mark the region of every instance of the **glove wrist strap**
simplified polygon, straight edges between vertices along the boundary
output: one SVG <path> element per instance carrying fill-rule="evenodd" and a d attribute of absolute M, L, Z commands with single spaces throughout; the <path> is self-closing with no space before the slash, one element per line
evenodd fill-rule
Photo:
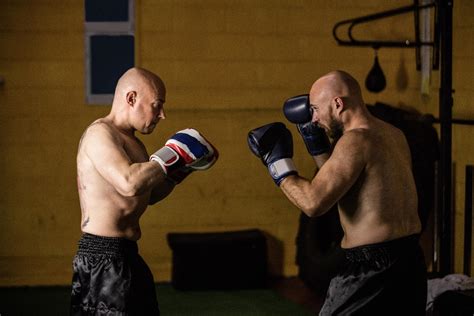
<path fill-rule="evenodd" d="M 168 172 L 171 166 L 175 164 L 180 160 L 180 156 L 173 150 L 170 148 L 166 146 L 165 146 L 160 149 L 150 156 L 150 161 L 155 161 L 159 163 L 163 170 L 165 174 L 168 174 Z"/>
<path fill-rule="evenodd" d="M 270 174 L 275 181 L 275 182 L 278 186 L 282 180 L 287 176 L 291 175 L 292 174 L 297 174 L 296 167 L 292 159 L 290 158 L 285 158 L 276 161 L 268 165 L 268 169 L 270 173 Z"/>

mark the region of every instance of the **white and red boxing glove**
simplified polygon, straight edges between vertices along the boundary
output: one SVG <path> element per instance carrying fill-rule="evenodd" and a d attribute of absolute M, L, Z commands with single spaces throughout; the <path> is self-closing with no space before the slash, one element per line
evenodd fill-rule
<path fill-rule="evenodd" d="M 218 157 L 218 153 L 214 146 L 203 137 L 197 130 L 188 128 L 180 131 L 175 134 L 164 144 L 166 145 L 150 156 L 150 160 L 158 162 L 167 176 L 176 183 L 180 183 L 185 178 L 192 172 L 196 170 L 205 170 L 211 167 L 216 161 Z"/>

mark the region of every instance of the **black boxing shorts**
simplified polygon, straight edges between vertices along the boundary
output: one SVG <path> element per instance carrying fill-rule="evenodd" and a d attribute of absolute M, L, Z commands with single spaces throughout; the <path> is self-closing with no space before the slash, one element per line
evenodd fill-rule
<path fill-rule="evenodd" d="M 427 292 L 427 273 L 423 253 L 419 243 L 419 235 L 411 235 L 409 236 L 386 242 L 343 249 L 347 259 L 347 266 L 335 277 L 331 281 L 324 304 L 319 315 L 425 315 Z"/>
<path fill-rule="evenodd" d="M 73 271 L 71 305 L 71 315 L 160 315 L 152 273 L 138 252 L 137 242 L 121 238 L 102 237 L 89 234 L 83 234 L 79 242 L 77 253 L 73 261 Z"/>

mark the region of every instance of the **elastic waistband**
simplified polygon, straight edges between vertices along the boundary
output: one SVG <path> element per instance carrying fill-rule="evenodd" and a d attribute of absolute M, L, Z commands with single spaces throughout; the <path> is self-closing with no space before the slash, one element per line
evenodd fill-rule
<path fill-rule="evenodd" d="M 78 243 L 78 254 L 83 255 L 93 254 L 102 255 L 119 256 L 123 256 L 127 254 L 134 254 L 138 253 L 138 247 L 136 242 L 128 239 L 117 237 L 106 237 L 94 235 L 92 234 L 84 233 L 81 237 Z"/>
<path fill-rule="evenodd" d="M 391 260 L 395 256 L 401 253 L 405 253 L 417 247 L 419 242 L 420 234 L 414 234 L 408 236 L 384 242 L 360 246 L 352 248 L 343 248 L 346 258 L 350 261 L 356 262 L 367 261 L 372 261 L 376 260 L 385 259 Z"/>

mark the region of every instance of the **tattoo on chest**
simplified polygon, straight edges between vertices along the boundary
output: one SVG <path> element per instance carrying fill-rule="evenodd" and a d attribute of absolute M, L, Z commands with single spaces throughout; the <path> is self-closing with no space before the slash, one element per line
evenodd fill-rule
<path fill-rule="evenodd" d="M 90 218 L 88 216 L 85 221 L 83 223 L 81 227 L 84 228 L 86 227 L 89 222 Z"/>

